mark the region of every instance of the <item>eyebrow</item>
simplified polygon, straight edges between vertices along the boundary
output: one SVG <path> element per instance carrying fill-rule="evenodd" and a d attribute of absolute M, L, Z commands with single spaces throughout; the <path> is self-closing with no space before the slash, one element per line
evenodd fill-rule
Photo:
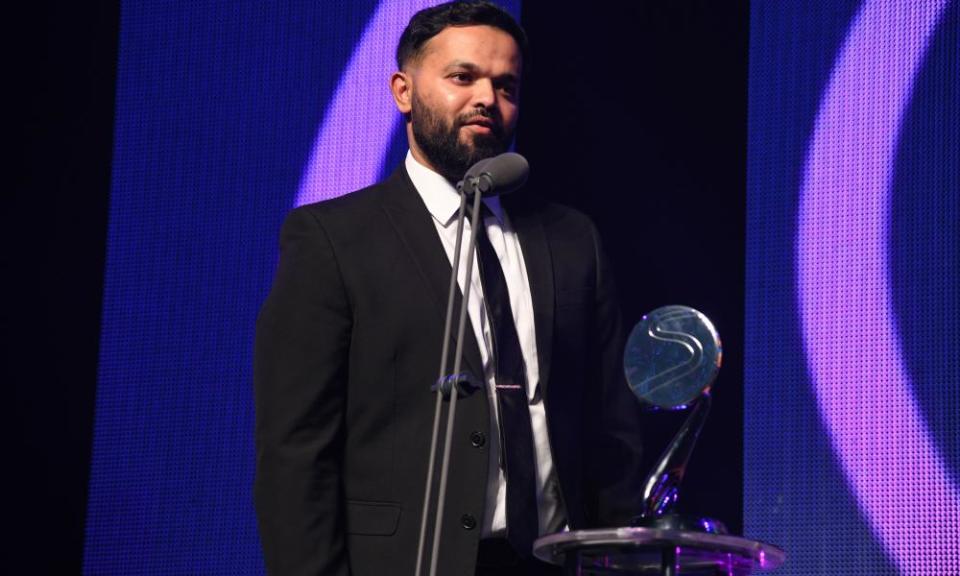
<path fill-rule="evenodd" d="M 444 71 L 449 71 L 453 69 L 466 69 L 474 72 L 479 71 L 479 67 L 474 63 L 467 61 L 460 60 L 456 60 L 448 64 L 444 69 Z"/>
<path fill-rule="evenodd" d="M 476 73 L 480 72 L 480 67 L 473 62 L 460 60 L 455 60 L 449 64 L 444 68 L 444 72 L 448 72 L 457 69 L 461 69 Z M 517 75 L 510 73 L 506 73 L 496 77 L 495 80 L 500 81 L 519 82 L 519 79 Z"/>

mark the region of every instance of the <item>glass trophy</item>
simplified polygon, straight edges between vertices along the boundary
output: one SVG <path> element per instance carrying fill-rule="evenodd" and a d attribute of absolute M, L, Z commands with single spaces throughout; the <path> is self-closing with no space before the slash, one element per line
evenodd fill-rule
<path fill-rule="evenodd" d="M 643 317 L 629 336 L 624 355 L 624 369 L 630 389 L 650 411 L 690 411 L 682 425 L 644 481 L 642 508 L 629 527 L 577 530 L 543 536 L 534 543 L 534 555 L 544 561 L 563 566 L 565 576 L 640 575 L 676 576 L 747 576 L 757 571 L 774 570 L 785 561 L 785 553 L 776 546 L 730 534 L 722 522 L 710 518 L 681 515 L 674 512 L 684 474 L 695 444 L 711 407 L 710 391 L 721 365 L 722 349 L 718 333 L 708 318 L 693 308 L 673 305 L 656 309 Z"/>
<path fill-rule="evenodd" d="M 722 359 L 722 345 L 718 334 L 712 323 L 703 313 L 686 306 L 672 305 L 659 308 L 645 315 L 629 335 L 624 355 L 624 368 L 629 387 L 640 400 L 652 410 L 689 410 L 690 414 L 643 482 L 643 509 L 631 525 L 668 529 L 691 530 L 722 534 L 728 532 L 723 523 L 713 519 L 685 517 L 672 513 L 679 495 L 679 489 L 692 451 L 708 415 L 711 404 L 710 389 L 716 378 Z"/>

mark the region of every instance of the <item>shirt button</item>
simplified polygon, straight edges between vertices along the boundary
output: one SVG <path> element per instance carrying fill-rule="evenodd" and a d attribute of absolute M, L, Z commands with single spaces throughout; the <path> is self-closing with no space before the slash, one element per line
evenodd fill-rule
<path fill-rule="evenodd" d="M 485 434 L 479 431 L 473 431 L 470 436 L 472 446 L 476 448 L 480 448 L 484 446 L 486 442 Z"/>
<path fill-rule="evenodd" d="M 465 514 L 461 516 L 461 523 L 462 527 L 466 530 L 473 530 L 476 526 L 477 522 L 474 516 L 470 514 Z"/>

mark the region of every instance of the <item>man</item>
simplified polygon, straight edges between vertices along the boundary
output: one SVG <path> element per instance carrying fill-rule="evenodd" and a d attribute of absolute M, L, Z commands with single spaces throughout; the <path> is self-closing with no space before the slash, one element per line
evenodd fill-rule
<path fill-rule="evenodd" d="M 419 12 L 410 22 L 397 47 L 398 71 L 389 79 L 392 95 L 405 120 L 410 150 L 404 163 L 385 181 L 344 197 L 292 210 L 281 232 L 281 258 L 275 282 L 258 320 L 255 368 L 257 419 L 257 475 L 255 495 L 267 568 L 272 574 L 414 574 L 435 402 L 430 388 L 437 376 L 459 198 L 453 186 L 474 162 L 508 150 L 517 120 L 525 37 L 511 16 L 489 3 L 449 3 Z M 578 212 L 533 200 L 521 191 L 500 201 L 487 198 L 470 297 L 463 366 L 487 387 L 458 399 L 438 566 L 441 575 L 560 573 L 530 556 L 533 539 L 561 529 L 621 525 L 637 512 L 640 489 L 637 405 L 623 380 L 621 326 L 613 285 L 592 223 Z"/>

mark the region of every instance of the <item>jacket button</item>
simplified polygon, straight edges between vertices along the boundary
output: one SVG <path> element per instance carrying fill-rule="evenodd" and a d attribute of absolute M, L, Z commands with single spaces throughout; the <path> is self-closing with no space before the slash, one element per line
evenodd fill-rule
<path fill-rule="evenodd" d="M 479 431 L 473 431 L 470 436 L 472 446 L 476 448 L 480 448 L 484 446 L 486 442 L 485 434 Z"/>
<path fill-rule="evenodd" d="M 465 514 L 461 516 L 461 523 L 462 527 L 466 530 L 473 530 L 476 526 L 477 522 L 474 516 L 470 514 Z"/>

